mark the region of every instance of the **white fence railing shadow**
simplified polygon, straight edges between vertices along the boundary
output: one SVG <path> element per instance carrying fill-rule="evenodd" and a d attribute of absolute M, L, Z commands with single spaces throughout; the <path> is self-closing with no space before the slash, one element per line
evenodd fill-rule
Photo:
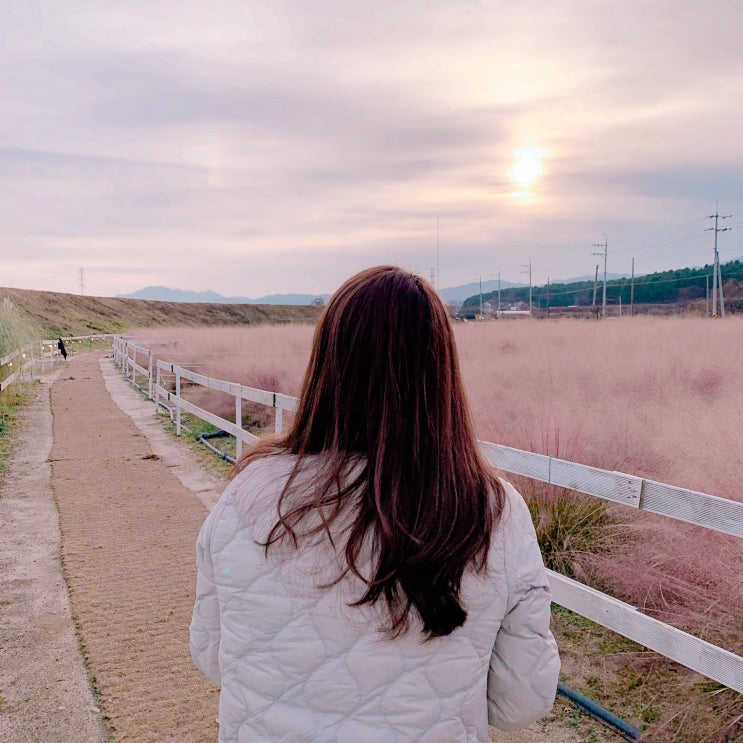
<path fill-rule="evenodd" d="M 556 458 L 481 441 L 484 456 L 502 472 L 527 477 L 607 500 L 635 509 L 648 511 L 743 539 L 743 503 L 658 482 L 620 472 L 608 471 Z M 173 407 L 177 435 L 181 433 L 181 412 L 185 411 L 215 426 L 235 437 L 237 459 L 241 456 L 243 444 L 254 442 L 258 437 L 242 428 L 242 400 L 275 408 L 275 426 L 277 433 L 283 429 L 283 411 L 296 412 L 298 399 L 282 394 L 243 386 L 235 383 L 211 378 L 171 363 L 156 359 L 152 349 L 138 345 L 119 335 L 114 340 L 114 358 L 128 380 L 144 391 L 158 404 L 166 402 Z M 642 613 L 635 607 L 561 574 L 548 570 L 553 599 L 556 603 L 718 682 L 743 694 L 743 657 Z M 182 381 L 231 395 L 235 398 L 235 421 L 226 420 L 182 398 Z M 174 377 L 174 390 L 162 387 L 163 374 Z M 146 385 L 138 386 L 139 377 Z"/>

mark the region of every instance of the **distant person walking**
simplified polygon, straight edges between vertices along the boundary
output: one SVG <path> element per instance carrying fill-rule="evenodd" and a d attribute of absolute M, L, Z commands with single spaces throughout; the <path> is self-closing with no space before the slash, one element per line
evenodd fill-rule
<path fill-rule="evenodd" d="M 66 362 L 67 357 L 67 353 L 64 342 L 63 341 L 61 337 L 59 337 L 57 343 L 57 347 L 60 353 Z"/>
<path fill-rule="evenodd" d="M 235 475 L 201 529 L 197 545 L 197 592 L 191 628 L 191 653 L 196 665 L 220 687 L 219 741 L 321 743 L 486 743 L 489 723 L 506 731 L 522 728 L 551 710 L 558 680 L 559 656 L 549 628 L 551 595 L 528 509 L 517 490 L 497 476 L 480 454 L 462 387 L 453 332 L 441 300 L 427 282 L 397 267 L 385 266 L 365 270 L 348 280 L 330 300 L 318 324 L 294 422 L 287 434 L 262 440 L 236 464 Z"/>

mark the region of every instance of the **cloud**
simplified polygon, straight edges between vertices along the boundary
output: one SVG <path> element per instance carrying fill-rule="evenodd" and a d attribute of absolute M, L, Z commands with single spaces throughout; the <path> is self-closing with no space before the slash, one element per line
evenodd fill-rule
<path fill-rule="evenodd" d="M 660 228 L 709 212 L 712 196 L 742 205 L 743 154 L 736 145 L 743 118 L 738 101 L 743 75 L 737 32 L 743 19 L 740 3 L 720 0 L 713 14 L 695 2 L 627 4 L 618 0 L 596 4 L 557 0 L 553 3 L 382 2 L 362 7 L 336 0 L 265 2 L 168 0 L 136 6 L 109 0 L 64 7 L 51 0 L 33 0 L 0 10 L 9 65 L 0 72 L 5 107 L 0 123 L 0 248 L 4 258 L 23 254 L 61 266 L 82 264 L 100 278 L 100 294 L 138 289 L 124 280 L 167 283 L 249 296 L 287 290 L 328 291 L 353 269 L 386 259 L 429 268 L 435 252 L 435 218 L 443 225 L 442 281 L 452 285 L 497 268 L 516 280 L 525 254 L 534 258 L 536 275 L 586 273 L 586 246 L 607 231 L 619 242 L 631 230 Z M 518 196 L 507 175 L 513 152 L 526 144 L 545 150 L 544 177 L 529 197 Z M 50 274 L 14 259 L 5 280 L 23 286 Z M 673 246 L 652 252 L 657 267 L 672 264 Z"/>

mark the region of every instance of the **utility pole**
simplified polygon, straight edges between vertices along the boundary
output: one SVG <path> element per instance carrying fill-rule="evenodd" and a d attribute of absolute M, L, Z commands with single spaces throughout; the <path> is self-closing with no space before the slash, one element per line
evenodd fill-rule
<path fill-rule="evenodd" d="M 718 279 L 719 291 L 721 318 L 725 319 L 725 307 L 724 302 L 722 280 L 721 273 L 721 269 L 719 261 L 719 254 L 718 256 Z"/>
<path fill-rule="evenodd" d="M 528 264 L 522 264 L 522 270 L 521 272 L 525 274 L 528 273 L 529 279 L 529 314 L 532 318 L 532 262 L 530 258 Z"/>
<path fill-rule="evenodd" d="M 437 216 L 437 244 L 436 242 L 437 250 L 437 256 L 436 279 L 436 287 L 440 292 L 440 250 L 439 227 L 439 216 Z"/>
<path fill-rule="evenodd" d="M 630 316 L 633 316 L 634 294 L 634 256 L 632 259 L 631 286 L 630 301 Z"/>
<path fill-rule="evenodd" d="M 603 252 L 594 252 L 593 255 L 603 255 L 604 259 L 604 268 L 603 291 L 602 316 L 606 319 L 606 304 L 607 282 L 607 263 L 608 243 L 608 239 L 605 233 L 605 240 L 603 244 L 592 244 L 592 247 L 603 247 Z"/>
<path fill-rule="evenodd" d="M 86 280 L 85 269 L 81 267 L 78 270 L 78 284 L 79 294 L 83 296 L 85 295 L 86 285 Z"/>
<path fill-rule="evenodd" d="M 727 219 L 733 215 L 719 215 L 718 201 L 716 203 L 716 212 L 712 215 L 708 215 L 705 219 L 715 219 L 714 227 L 708 228 L 704 231 L 714 231 L 713 276 L 712 303 L 712 317 L 718 317 L 718 286 L 719 288 L 720 300 L 719 305 L 720 313 L 720 317 L 724 318 L 725 314 L 719 261 L 718 242 L 717 236 L 719 232 L 728 231 L 732 228 L 718 228 L 719 219 Z"/>
<path fill-rule="evenodd" d="M 593 291 L 592 314 L 597 318 L 596 305 L 597 290 L 598 272 L 599 267 L 597 263 L 595 270 L 594 286 Z"/>
<path fill-rule="evenodd" d="M 501 275 L 499 269 L 498 274 L 498 303 L 497 307 L 498 315 L 498 319 L 501 319 Z"/>
<path fill-rule="evenodd" d="M 547 316 L 549 319 L 550 313 L 550 280 L 548 276 L 547 281 Z"/>

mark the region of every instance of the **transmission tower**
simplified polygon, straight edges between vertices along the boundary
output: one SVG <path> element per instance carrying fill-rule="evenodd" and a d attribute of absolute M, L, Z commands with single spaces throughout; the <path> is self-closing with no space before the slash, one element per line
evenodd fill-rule
<path fill-rule="evenodd" d="M 86 270 L 82 267 L 78 269 L 78 289 L 80 295 L 84 296 L 86 292 Z"/>
<path fill-rule="evenodd" d="M 731 227 L 721 228 L 718 226 L 719 220 L 729 218 L 733 215 L 719 215 L 719 211 L 717 201 L 715 213 L 706 217 L 706 219 L 715 219 L 714 227 L 707 228 L 705 231 L 714 231 L 713 277 L 712 304 L 711 317 L 718 317 L 718 289 L 719 291 L 719 317 L 725 318 L 725 312 L 719 258 L 717 236 L 719 232 L 729 231 Z"/>

